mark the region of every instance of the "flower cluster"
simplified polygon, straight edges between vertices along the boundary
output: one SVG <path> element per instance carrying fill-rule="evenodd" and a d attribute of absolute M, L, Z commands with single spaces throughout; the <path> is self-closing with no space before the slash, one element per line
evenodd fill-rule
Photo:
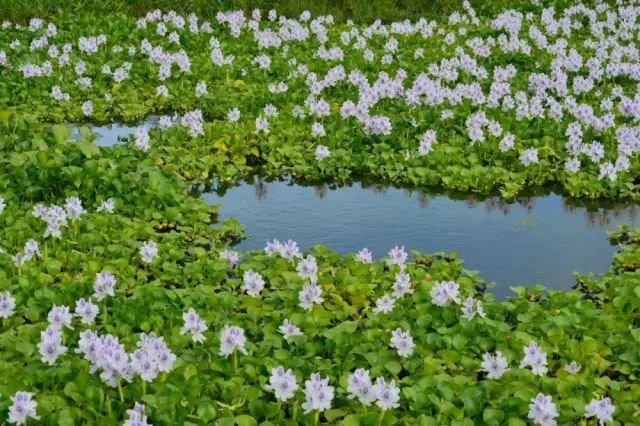
<path fill-rule="evenodd" d="M 187 333 L 190 333 L 194 342 L 200 343 L 204 342 L 205 338 L 203 334 L 208 328 L 206 324 L 193 308 L 190 308 L 187 312 L 183 313 L 184 324 L 180 331 L 180 334 L 183 335 Z"/>
<path fill-rule="evenodd" d="M 41 418 L 36 414 L 37 404 L 35 400 L 33 400 L 33 394 L 29 392 L 19 391 L 14 394 L 11 398 L 11 405 L 9 408 L 9 415 L 8 422 L 20 425 L 26 424 L 29 418 L 37 420 Z"/>
<path fill-rule="evenodd" d="M 311 375 L 310 379 L 305 381 L 305 386 L 304 391 L 305 397 L 305 401 L 302 405 L 302 407 L 306 413 L 316 410 L 320 412 L 330 409 L 332 401 L 334 397 L 334 388 L 329 385 L 329 379 L 321 377 L 319 373 L 315 373 Z"/>
<path fill-rule="evenodd" d="M 273 392 L 278 400 L 286 401 L 294 396 L 295 391 L 299 388 L 295 377 L 291 369 L 285 370 L 281 365 L 272 369 L 267 388 Z"/>
<path fill-rule="evenodd" d="M 358 399 L 363 405 L 368 406 L 374 403 L 383 410 L 387 410 L 393 408 L 399 407 L 400 391 L 393 380 L 388 383 L 385 382 L 384 378 L 380 377 L 376 379 L 375 384 L 373 384 L 368 371 L 364 369 L 360 368 L 350 375 L 348 379 L 348 386 L 347 390 L 349 399 Z"/>
<path fill-rule="evenodd" d="M 232 354 L 237 350 L 246 355 L 247 353 L 245 346 L 246 342 L 244 331 L 242 328 L 235 326 L 231 326 L 225 325 L 221 333 L 220 342 L 220 349 L 219 354 L 225 357 L 227 357 Z"/>

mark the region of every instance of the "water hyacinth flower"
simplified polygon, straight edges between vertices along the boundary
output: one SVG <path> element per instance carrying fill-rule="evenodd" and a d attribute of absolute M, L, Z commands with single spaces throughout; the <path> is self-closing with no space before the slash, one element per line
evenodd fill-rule
<path fill-rule="evenodd" d="M 239 327 L 225 325 L 221 333 L 219 354 L 226 357 L 232 354 L 237 350 L 246 355 L 247 353 L 245 348 L 246 340 L 243 329 Z"/>
<path fill-rule="evenodd" d="M 310 379 L 305 381 L 305 387 L 304 391 L 305 397 L 305 402 L 302 404 L 305 414 L 315 410 L 321 412 L 330 409 L 332 401 L 334 397 L 334 388 L 329 385 L 329 379 L 327 378 L 322 379 L 319 373 L 315 373 L 310 376 Z"/>
<path fill-rule="evenodd" d="M 63 305 L 61 306 L 54 305 L 48 314 L 48 322 L 52 325 L 59 328 L 65 327 L 70 329 L 74 328 L 71 326 L 72 316 L 70 312 L 69 307 Z"/>
<path fill-rule="evenodd" d="M 114 296 L 114 291 L 116 284 L 117 280 L 113 274 L 107 271 L 103 271 L 97 274 L 94 283 L 94 296 L 97 301 L 101 301 L 108 296 Z"/>
<path fill-rule="evenodd" d="M 137 344 L 137 348 L 130 356 L 131 367 L 132 371 L 140 376 L 142 380 L 149 382 L 153 381 L 160 372 L 170 372 L 173 366 L 176 356 L 170 351 L 163 338 L 157 336 L 153 333 L 142 333 Z"/>
<path fill-rule="evenodd" d="M 315 154 L 315 158 L 317 161 L 321 161 L 329 157 L 331 153 L 327 146 L 323 145 L 319 145 L 316 147 Z"/>
<path fill-rule="evenodd" d="M 305 284 L 302 289 L 299 293 L 299 306 L 306 310 L 312 309 L 313 304 L 321 305 L 325 301 L 321 294 L 323 293 L 321 287 L 315 283 Z"/>
<path fill-rule="evenodd" d="M 514 135 L 510 133 L 506 133 L 501 140 L 499 144 L 499 147 L 500 151 L 504 152 L 508 151 L 514 147 L 515 145 L 515 137 Z"/>
<path fill-rule="evenodd" d="M 180 334 L 183 335 L 187 333 L 191 333 L 192 340 L 197 343 L 201 343 L 204 342 L 205 338 L 203 334 L 208 328 L 206 324 L 202 318 L 197 314 L 193 308 L 189 308 L 187 312 L 183 313 L 182 319 L 183 317 L 184 324 L 180 330 Z"/>
<path fill-rule="evenodd" d="M 615 182 L 617 179 L 617 174 L 618 172 L 616 168 L 613 164 L 609 162 L 604 162 L 606 163 L 601 164 L 598 179 L 601 180 L 605 178 L 605 177 L 611 181 L 611 182 Z"/>
<path fill-rule="evenodd" d="M 551 396 L 547 396 L 539 392 L 529 405 L 528 419 L 532 419 L 535 425 L 546 426 L 556 426 L 556 419 L 559 415 L 556 407 L 552 400 Z"/>
<path fill-rule="evenodd" d="M 3 292 L 5 293 L 0 293 L 0 319 L 5 319 L 11 317 L 15 312 L 15 300 L 8 291 Z"/>
<path fill-rule="evenodd" d="M 504 357 L 500 351 L 496 351 L 494 355 L 487 353 L 483 354 L 481 366 L 482 371 L 484 371 L 489 379 L 499 379 L 508 369 L 508 361 L 506 357 Z"/>
<path fill-rule="evenodd" d="M 374 314 L 385 313 L 389 313 L 393 311 L 395 300 L 394 298 L 387 294 L 384 295 L 375 301 L 376 305 L 373 309 Z"/>
<path fill-rule="evenodd" d="M 570 157 L 565 163 L 565 169 L 568 173 L 573 174 L 579 171 L 580 169 L 581 164 L 580 160 L 576 157 Z"/>
<path fill-rule="evenodd" d="M 538 150 L 534 148 L 529 148 L 522 152 L 520 156 L 520 160 L 522 164 L 526 167 L 532 164 L 535 164 L 539 162 L 538 155 Z"/>
<path fill-rule="evenodd" d="M 202 112 L 198 109 L 185 113 L 180 119 L 180 125 L 188 129 L 189 131 L 189 135 L 193 138 L 204 135 L 204 119 L 202 116 Z"/>
<path fill-rule="evenodd" d="M 198 99 L 199 98 L 207 94 L 208 94 L 206 82 L 201 80 L 197 84 L 195 90 L 195 95 Z"/>
<path fill-rule="evenodd" d="M 398 299 L 402 298 L 405 294 L 409 294 L 413 293 L 413 289 L 411 288 L 410 275 L 402 271 L 397 273 L 395 277 L 395 281 L 392 287 L 393 292 L 393 296 Z"/>
<path fill-rule="evenodd" d="M 547 373 L 547 354 L 541 350 L 541 349 L 536 343 L 532 341 L 528 346 L 524 348 L 524 352 L 525 356 L 521 362 L 520 368 L 530 367 L 535 375 L 543 375 Z"/>
<path fill-rule="evenodd" d="M 264 117 L 262 116 L 258 116 L 255 121 L 255 133 L 258 133 L 262 132 L 268 135 L 269 131 L 269 124 L 268 120 Z"/>
<path fill-rule="evenodd" d="M 279 240 L 275 239 L 271 241 L 267 241 L 266 245 L 264 249 L 266 255 L 270 257 L 271 257 L 275 254 L 280 252 L 281 246 L 281 244 Z"/>
<path fill-rule="evenodd" d="M 433 304 L 440 307 L 446 307 L 452 302 L 458 304 L 462 303 L 459 297 L 459 285 L 453 281 L 444 281 L 440 282 L 435 282 L 430 292 Z"/>
<path fill-rule="evenodd" d="M 326 132 L 323 125 L 320 122 L 316 122 L 312 125 L 311 132 L 312 137 L 316 137 L 317 138 L 326 136 Z M 328 148 L 322 145 L 321 144 L 318 148 L 322 146 L 326 149 L 327 153 L 328 154 L 323 156 L 322 152 L 319 156 L 318 149 L 316 149 L 316 159 L 319 160 L 323 158 L 326 158 L 330 153 L 328 152 Z M 317 157 L 322 156 L 322 158 Z"/>
<path fill-rule="evenodd" d="M 299 328 L 295 325 L 291 323 L 288 319 L 285 319 L 282 324 L 278 329 L 285 339 L 286 340 L 287 340 L 291 337 L 299 336 L 303 334 Z"/>
<path fill-rule="evenodd" d="M 38 345 L 39 352 L 41 356 L 41 360 L 49 365 L 53 365 L 59 356 L 65 353 L 67 349 L 62 343 L 62 336 L 60 327 L 53 325 L 49 325 L 46 330 L 41 332 L 41 339 Z"/>
<path fill-rule="evenodd" d="M 74 313 L 75 316 L 80 318 L 82 324 L 93 324 L 94 321 L 99 312 L 99 309 L 97 305 L 93 304 L 90 300 L 87 301 L 83 298 L 81 298 L 76 301 L 76 305 Z"/>
<path fill-rule="evenodd" d="M 225 248 L 219 255 L 220 259 L 225 260 L 228 262 L 229 266 L 234 266 L 238 264 L 240 260 L 238 252 L 233 250 L 227 249 Z"/>
<path fill-rule="evenodd" d="M 28 260 L 32 259 L 34 256 L 38 257 L 42 256 L 41 255 L 38 242 L 32 239 L 29 239 L 25 244 L 23 251 L 24 251 L 24 256 L 28 258 Z"/>
<path fill-rule="evenodd" d="M 140 249 L 139 253 L 143 262 L 149 264 L 158 256 L 158 249 L 156 243 L 153 241 L 148 241 L 144 243 Z"/>
<path fill-rule="evenodd" d="M 110 335 L 98 336 L 91 330 L 86 330 L 80 333 L 80 337 L 78 343 L 78 347 L 74 352 L 83 354 L 85 359 L 91 363 L 90 370 L 91 373 L 101 370 L 100 378 L 103 382 L 112 387 L 116 387 L 118 379 L 122 378 L 128 381 L 132 379 L 134 372 L 129 361 L 129 357 L 123 345 L 119 343 L 118 338 Z"/>
<path fill-rule="evenodd" d="M 27 260 L 31 260 L 34 256 L 39 257 L 41 256 L 40 251 L 40 246 L 39 246 L 37 241 L 33 239 L 31 239 L 24 244 L 24 255 Z"/>
<path fill-rule="evenodd" d="M 165 98 L 169 96 L 169 91 L 166 85 L 160 85 L 156 87 L 156 96 Z"/>
<path fill-rule="evenodd" d="M 15 253 L 17 254 L 11 256 L 11 258 L 13 262 L 16 267 L 21 268 L 30 258 L 26 254 L 22 253 Z"/>
<path fill-rule="evenodd" d="M 412 337 L 409 331 L 404 332 L 401 328 L 397 328 L 392 332 L 392 336 L 390 342 L 390 347 L 396 349 L 399 356 L 403 357 L 407 357 L 412 356 L 415 345 L 413 341 Z"/>
<path fill-rule="evenodd" d="M 134 135 L 134 146 L 138 149 L 143 151 L 147 151 L 150 147 L 150 140 L 147 127 L 139 127 L 136 131 Z"/>
<path fill-rule="evenodd" d="M 407 262 L 408 255 L 404 249 L 404 246 L 401 247 L 395 246 L 388 252 L 387 264 L 390 266 L 393 265 L 398 265 L 402 269 L 404 269 L 406 260 Z"/>
<path fill-rule="evenodd" d="M 461 308 L 462 312 L 462 317 L 467 320 L 472 320 L 476 315 L 482 318 L 485 318 L 485 314 L 483 310 L 481 302 L 478 300 L 476 300 L 472 297 L 468 297 L 463 304 Z"/>
<path fill-rule="evenodd" d="M 357 398 L 359 402 L 366 406 L 369 406 L 374 403 L 377 397 L 376 392 L 374 389 L 368 370 L 360 368 L 349 376 L 347 391 L 349 393 L 348 398 L 351 399 Z"/>
<path fill-rule="evenodd" d="M 395 381 L 391 380 L 387 385 L 383 377 L 378 377 L 372 391 L 376 394 L 376 404 L 382 411 L 399 407 L 400 389 L 395 385 Z"/>
<path fill-rule="evenodd" d="M 40 419 L 36 412 L 37 404 L 35 400 L 33 400 L 33 394 L 29 392 L 17 391 L 11 398 L 11 404 L 9 408 L 9 415 L 8 419 L 9 423 L 20 425 L 26 424 L 29 418 L 36 420 Z"/>
<path fill-rule="evenodd" d="M 67 218 L 73 221 L 78 220 L 82 214 L 86 212 L 84 208 L 82 207 L 82 203 L 80 199 L 76 197 L 70 197 L 65 200 L 65 210 Z"/>
<path fill-rule="evenodd" d="M 436 132 L 433 130 L 429 130 L 424 134 L 420 143 L 418 152 L 420 156 L 425 156 L 429 154 L 432 150 L 433 146 L 436 142 Z"/>
<path fill-rule="evenodd" d="M 93 104 L 90 100 L 83 102 L 83 103 L 81 107 L 82 112 L 85 117 L 90 117 L 93 113 Z"/>
<path fill-rule="evenodd" d="M 263 109 L 263 111 L 266 117 L 276 117 L 278 116 L 278 112 L 276 107 L 275 106 L 271 104 L 267 104 Z"/>
<path fill-rule="evenodd" d="M 109 214 L 113 213 L 115 208 L 115 204 L 114 199 L 110 198 L 102 201 L 96 210 L 98 212 L 105 212 Z"/>
<path fill-rule="evenodd" d="M 125 80 L 128 76 L 129 75 L 127 70 L 123 67 L 119 67 L 114 70 L 113 74 L 114 82 L 115 80 L 118 84 L 119 83 Z"/>
<path fill-rule="evenodd" d="M 255 297 L 259 297 L 261 292 L 264 288 L 265 284 L 264 280 L 260 274 L 255 272 L 251 269 L 244 272 L 243 277 L 243 282 L 242 289 L 250 296 Z"/>
<path fill-rule="evenodd" d="M 227 112 L 227 121 L 231 123 L 235 123 L 239 120 L 241 115 L 239 109 L 235 107 L 234 107 Z"/>
<path fill-rule="evenodd" d="M 268 242 L 267 243 L 264 250 L 266 254 L 270 257 L 274 255 L 274 254 L 278 254 L 285 259 L 290 260 L 301 256 L 299 248 L 296 241 L 290 240 L 286 241 L 288 242 L 283 243 L 276 239 Z"/>
<path fill-rule="evenodd" d="M 298 246 L 297 242 L 289 239 L 286 243 L 280 243 L 278 252 L 283 259 L 291 260 L 295 258 L 301 257 L 302 255 Z"/>
<path fill-rule="evenodd" d="M 57 101 L 69 101 L 71 96 L 67 93 L 63 92 L 59 85 L 57 85 L 52 87 L 51 93 L 51 97 Z"/>
<path fill-rule="evenodd" d="M 357 261 L 363 264 L 371 264 L 373 259 L 372 260 L 373 255 L 371 251 L 368 248 L 364 248 L 357 252 L 356 259 Z"/>
<path fill-rule="evenodd" d="M 137 402 L 135 402 L 133 409 L 125 410 L 128 417 L 124 422 L 122 426 L 154 426 L 147 422 L 147 416 L 145 412 L 145 405 Z"/>
<path fill-rule="evenodd" d="M 174 126 L 176 122 L 177 118 L 175 117 L 173 118 L 167 115 L 164 115 L 159 117 L 158 122 L 158 127 L 162 130 L 166 130 Z"/>
<path fill-rule="evenodd" d="M 590 418 L 594 417 L 598 419 L 598 422 L 600 426 L 613 422 L 613 418 L 612 416 L 615 410 L 615 407 L 612 403 L 610 397 L 599 399 L 592 399 L 589 404 L 586 405 L 585 410 L 585 417 Z"/>
<path fill-rule="evenodd" d="M 307 257 L 300 260 L 297 266 L 296 265 L 296 270 L 299 276 L 304 279 L 308 279 L 312 283 L 317 282 L 317 278 L 318 268 L 317 263 L 315 257 L 311 255 L 307 255 Z"/>
<path fill-rule="evenodd" d="M 564 368 L 567 373 L 572 374 L 577 374 L 581 369 L 581 365 L 576 362 L 577 361 L 572 361 L 571 363 L 567 364 Z"/>
<path fill-rule="evenodd" d="M 48 207 L 38 204 L 34 208 L 32 213 L 34 216 L 43 220 L 47 223 L 47 227 L 43 236 L 46 238 L 50 236 L 56 238 L 61 238 L 61 231 L 63 227 L 67 226 L 67 212 L 62 207 L 55 205 Z"/>
<path fill-rule="evenodd" d="M 291 369 L 286 370 L 281 365 L 272 369 L 268 384 L 266 388 L 274 393 L 277 399 L 284 402 L 293 397 L 298 387 L 296 379 Z"/>

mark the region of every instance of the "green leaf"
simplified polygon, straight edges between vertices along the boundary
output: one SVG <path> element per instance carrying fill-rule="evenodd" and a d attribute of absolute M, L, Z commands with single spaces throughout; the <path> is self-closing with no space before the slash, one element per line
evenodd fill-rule
<path fill-rule="evenodd" d="M 324 412 L 324 415 L 326 419 L 332 423 L 333 423 L 338 419 L 345 416 L 347 413 L 347 411 L 343 409 L 332 409 Z"/>
<path fill-rule="evenodd" d="M 61 411 L 60 412 L 58 416 L 58 425 L 63 426 L 71 426 L 75 425 L 75 422 L 73 414 L 71 410 L 67 408 L 66 408 Z"/>
<path fill-rule="evenodd" d="M 500 424 L 502 420 L 504 417 L 504 413 L 503 411 L 491 408 L 485 408 L 484 412 L 483 413 L 483 420 L 487 423 L 496 424 Z"/>
<path fill-rule="evenodd" d="M 342 426 L 360 426 L 360 424 L 359 417 L 355 415 L 351 414 L 344 418 L 342 422 Z"/>
<path fill-rule="evenodd" d="M 65 143 L 70 138 L 71 134 L 71 129 L 65 125 L 56 124 L 52 126 L 52 133 L 56 142 L 59 144 Z"/>
<path fill-rule="evenodd" d="M 15 113 L 14 111 L 8 110 L 4 110 L 0 111 L 0 123 L 1 121 L 4 125 L 8 125 L 11 118 Z"/>
<path fill-rule="evenodd" d="M 215 418 L 217 414 L 217 411 L 214 405 L 211 401 L 206 401 L 200 403 L 197 408 L 197 414 L 203 421 L 207 422 Z"/>
<path fill-rule="evenodd" d="M 241 415 L 235 417 L 235 420 L 238 426 L 257 426 L 257 421 L 252 417 L 248 415 Z"/>
<path fill-rule="evenodd" d="M 20 353 L 28 357 L 29 356 L 34 352 L 35 346 L 27 341 L 23 340 L 19 340 L 19 341 L 15 343 L 15 349 Z"/>
<path fill-rule="evenodd" d="M 399 374 L 402 369 L 402 365 L 398 361 L 392 360 L 391 361 L 387 361 L 384 365 L 385 368 L 396 377 Z"/>
<path fill-rule="evenodd" d="M 100 152 L 100 148 L 95 143 L 86 141 L 77 141 L 79 142 L 75 142 L 75 144 L 80 150 L 86 158 L 91 158 L 94 156 L 98 155 Z"/>

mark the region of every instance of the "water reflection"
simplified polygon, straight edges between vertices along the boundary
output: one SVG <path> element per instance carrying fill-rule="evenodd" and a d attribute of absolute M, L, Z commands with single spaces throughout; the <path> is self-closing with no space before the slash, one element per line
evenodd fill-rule
<path fill-rule="evenodd" d="M 396 244 L 424 252 L 453 251 L 460 253 L 469 269 L 478 270 L 486 279 L 497 282 L 494 292 L 499 298 L 510 294 L 509 286 L 541 283 L 549 287 L 569 289 L 575 282 L 572 271 L 602 273 L 608 268 L 614 248 L 609 245 L 606 231 L 623 224 L 640 226 L 640 206 L 601 204 L 566 199 L 554 193 L 524 195 L 509 202 L 497 196 L 483 197 L 452 193 L 446 194 L 404 189 L 385 185 L 360 183 L 341 187 L 329 184 L 302 186 L 289 181 L 272 180 L 254 177 L 248 182 L 230 188 L 210 186 L 198 188 L 207 202 L 219 204 L 221 217 L 235 217 L 251 237 L 239 245 L 239 249 L 262 249 L 267 240 L 293 238 L 306 250 L 316 244 L 324 244 L 341 253 L 355 252 L 363 247 L 371 249 L 377 258 L 385 256 L 390 247 Z"/>
<path fill-rule="evenodd" d="M 109 147 L 127 140 L 130 135 L 135 133 L 138 127 L 144 126 L 149 129 L 158 125 L 159 117 L 151 116 L 146 118 L 143 122 L 137 125 L 134 125 L 122 123 L 111 123 L 95 126 L 91 126 L 90 129 L 93 134 L 95 144 L 104 147 Z M 80 138 L 80 132 L 79 130 L 82 125 L 76 124 L 70 124 L 71 128 L 71 140 L 76 140 Z"/>
<path fill-rule="evenodd" d="M 379 184 L 355 184 L 344 186 L 325 184 L 309 185 L 316 197 L 321 200 L 326 198 L 330 191 L 339 190 L 343 188 L 360 188 L 375 194 L 385 195 L 391 190 L 400 190 L 409 200 L 414 198 L 421 209 L 429 208 L 432 197 L 448 197 L 454 200 L 462 200 L 467 207 L 471 209 L 482 207 L 486 213 L 500 213 L 505 216 L 509 215 L 513 208 L 517 206 L 527 213 L 535 212 L 537 201 L 551 197 L 561 200 L 563 212 L 569 215 L 582 215 L 586 224 L 595 227 L 600 227 L 625 223 L 634 223 L 640 221 L 640 206 L 632 203 L 618 203 L 607 200 L 580 200 L 565 198 L 552 192 L 540 195 L 517 197 L 513 200 L 506 200 L 498 195 L 481 197 L 470 195 L 425 192 Z M 255 190 L 255 197 L 257 201 L 265 201 L 268 196 L 268 189 L 270 184 L 302 187 L 306 185 L 288 180 L 276 180 L 259 177 L 253 177 L 239 186 L 253 186 Z M 234 191 L 238 187 L 221 187 L 215 192 L 211 186 L 201 186 L 192 192 L 197 193 L 215 193 L 223 199 L 227 191 Z"/>

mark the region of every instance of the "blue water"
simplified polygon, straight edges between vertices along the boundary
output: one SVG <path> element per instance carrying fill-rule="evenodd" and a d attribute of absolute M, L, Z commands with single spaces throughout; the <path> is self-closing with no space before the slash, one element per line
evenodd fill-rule
<path fill-rule="evenodd" d="M 95 138 L 94 142 L 99 146 L 108 147 L 127 139 L 129 135 L 134 134 L 139 126 L 117 123 L 112 123 L 100 126 L 92 126 L 89 130 L 94 134 Z M 158 117 L 149 117 L 141 124 L 149 128 L 156 126 L 158 121 Z M 78 126 L 72 126 L 71 130 L 72 132 L 72 140 L 80 138 Z"/>
<path fill-rule="evenodd" d="M 551 195 L 528 198 L 513 204 L 506 204 L 495 198 L 480 202 L 454 200 L 443 195 L 434 196 L 393 188 L 364 188 L 359 185 L 331 190 L 326 186 L 317 187 L 291 186 L 284 182 L 242 184 L 230 189 L 222 197 L 210 192 L 203 195 L 206 202 L 220 204 L 221 218 L 237 218 L 251 237 L 238 245 L 237 249 L 262 249 L 266 241 L 275 238 L 282 240 L 294 239 L 304 250 L 321 243 L 340 253 L 354 252 L 366 247 L 373 251 L 374 257 L 383 257 L 393 245 L 404 245 L 406 249 L 424 252 L 448 251 L 460 253 L 466 268 L 479 271 L 486 280 L 497 282 L 493 291 L 499 299 L 512 294 L 509 286 L 541 284 L 551 288 L 568 289 L 575 283 L 573 271 L 600 273 L 606 271 L 615 248 L 610 246 L 605 232 L 623 224 L 640 225 L 640 208 L 600 209 L 592 213 L 583 208 L 569 208 L 559 195 Z"/>

